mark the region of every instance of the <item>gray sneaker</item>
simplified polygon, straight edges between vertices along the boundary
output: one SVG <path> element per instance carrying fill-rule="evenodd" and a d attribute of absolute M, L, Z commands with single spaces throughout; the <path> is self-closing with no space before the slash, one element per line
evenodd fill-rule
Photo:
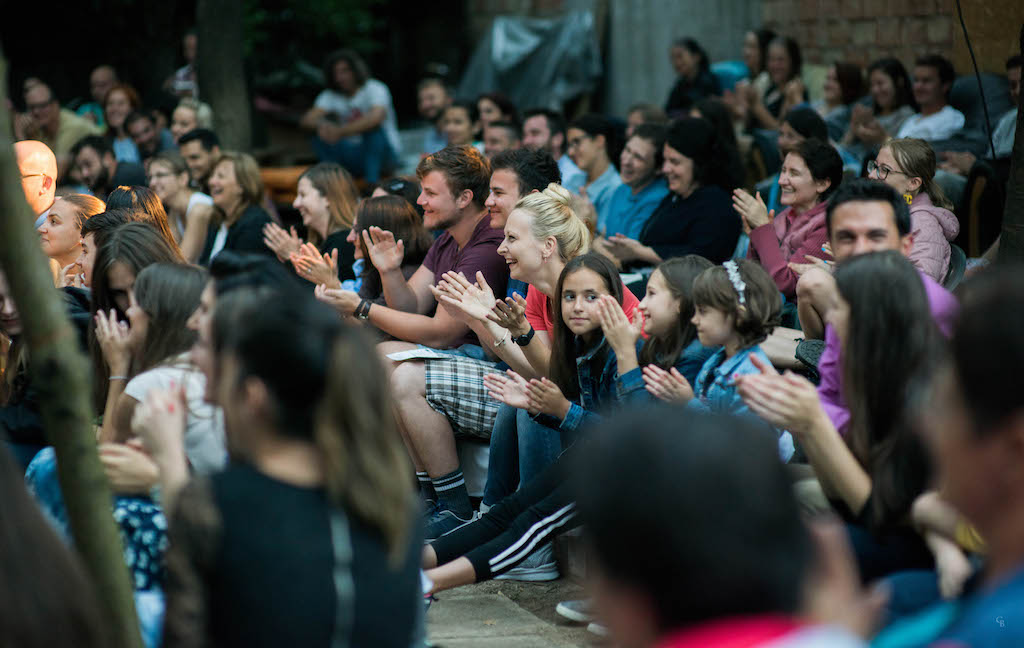
<path fill-rule="evenodd" d="M 504 573 L 494 577 L 498 579 L 531 582 L 544 582 L 558 579 L 560 575 L 554 556 L 552 543 L 548 542 L 533 551 L 525 560 L 515 567 Z"/>
<path fill-rule="evenodd" d="M 556 612 L 560 615 L 575 622 L 582 623 L 590 623 L 594 619 L 592 599 L 584 599 L 582 600 L 573 600 L 560 602 L 556 607 Z"/>

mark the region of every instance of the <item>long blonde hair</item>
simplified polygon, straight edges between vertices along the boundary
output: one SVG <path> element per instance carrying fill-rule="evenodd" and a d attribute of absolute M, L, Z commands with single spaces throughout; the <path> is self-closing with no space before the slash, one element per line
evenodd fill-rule
<path fill-rule="evenodd" d="M 592 235 L 587 225 L 573 210 L 573 198 L 571 193 L 559 184 L 550 183 L 544 191 L 527 194 L 515 204 L 514 209 L 522 209 L 530 212 L 533 217 L 531 232 L 536 239 L 541 241 L 553 236 L 557 242 L 560 259 L 565 263 L 573 258 L 588 251 Z"/>
<path fill-rule="evenodd" d="M 931 146 L 925 140 L 913 138 L 903 138 L 889 140 L 882 148 L 888 148 L 902 171 L 909 177 L 919 177 L 922 181 L 921 191 L 927 194 L 935 206 L 951 210 L 955 207 L 934 179 L 937 166 L 937 161 L 935 153 Z"/>

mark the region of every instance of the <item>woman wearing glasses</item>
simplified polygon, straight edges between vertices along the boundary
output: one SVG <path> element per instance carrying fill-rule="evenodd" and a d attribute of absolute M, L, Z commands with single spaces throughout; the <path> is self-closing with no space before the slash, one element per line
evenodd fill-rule
<path fill-rule="evenodd" d="M 773 211 L 769 212 L 759 193 L 755 198 L 741 188 L 733 192 L 733 206 L 743 220 L 743 229 L 750 237 L 749 258 L 759 261 L 773 278 L 778 288 L 788 300 L 795 300 L 798 277 L 810 267 L 820 264 L 827 257 L 822 248 L 827 240 L 825 216 L 828 199 L 842 181 L 843 163 L 837 151 L 831 145 L 815 138 L 803 141 L 786 155 L 779 178 L 780 204 L 786 208 L 777 215 Z"/>
<path fill-rule="evenodd" d="M 935 152 L 925 140 L 905 138 L 890 141 L 881 148 L 875 160 L 869 161 L 867 166 L 869 177 L 883 182 L 900 192 L 909 205 L 913 243 L 909 257 L 910 261 L 920 270 L 938 282 L 942 282 L 948 271 L 951 254 L 950 242 L 959 234 L 959 222 L 952 210 L 952 205 L 934 179 L 937 164 Z"/>
<path fill-rule="evenodd" d="M 214 213 L 212 197 L 189 187 L 189 172 L 184 160 L 176 151 L 161 152 L 153 157 L 149 164 L 148 179 L 149 186 L 162 202 L 174 235 L 184 258 L 191 263 L 197 262 L 205 244 L 210 223 Z"/>

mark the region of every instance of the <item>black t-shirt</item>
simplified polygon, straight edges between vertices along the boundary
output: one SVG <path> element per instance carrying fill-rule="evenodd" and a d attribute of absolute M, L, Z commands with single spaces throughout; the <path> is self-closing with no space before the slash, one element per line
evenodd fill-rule
<path fill-rule="evenodd" d="M 740 218 L 733 208 L 729 194 L 717 186 L 698 187 L 687 199 L 671 192 L 662 200 L 646 224 L 639 237 L 640 242 L 651 247 L 664 260 L 689 254 L 698 254 L 717 264 L 724 262 L 733 255 L 741 230 Z"/>
<path fill-rule="evenodd" d="M 348 638 L 344 645 L 408 648 L 412 643 L 422 605 L 419 572 L 422 542 L 418 526 L 409 536 L 399 566 L 391 567 L 384 543 L 377 532 L 330 503 L 323 488 L 301 488 L 278 481 L 245 464 L 233 463 L 224 471 L 211 477 L 205 488 L 192 484 L 183 491 L 170 531 L 172 544 L 168 557 L 166 645 L 181 645 L 199 633 L 207 644 L 224 647 L 295 646 L 328 648 L 337 632 Z"/>

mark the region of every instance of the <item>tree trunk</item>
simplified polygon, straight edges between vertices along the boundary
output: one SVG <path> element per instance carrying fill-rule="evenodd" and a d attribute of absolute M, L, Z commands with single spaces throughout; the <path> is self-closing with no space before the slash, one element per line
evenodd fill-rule
<path fill-rule="evenodd" d="M 76 548 L 90 574 L 111 632 L 112 645 L 121 648 L 140 648 L 141 642 L 130 579 L 124 560 L 122 544 L 112 516 L 112 497 L 97 453 L 89 394 L 89 368 L 58 292 L 54 289 L 51 276 L 32 225 L 35 218 L 24 201 L 9 128 L 10 117 L 6 101 L 6 61 L 0 53 L 0 222 L 0 266 L 6 275 L 13 298 L 18 307 L 31 360 L 31 381 L 38 391 L 42 418 L 48 441 L 54 446 L 58 460 L 58 475 Z"/>
<path fill-rule="evenodd" d="M 242 0 L 198 0 L 196 13 L 198 45 L 197 58 L 197 74 L 201 98 L 210 104 L 214 112 L 216 129 L 223 148 L 240 151 L 248 151 L 251 146 L 251 103 L 249 98 L 243 60 L 243 36 L 242 31 L 243 15 Z"/>
<path fill-rule="evenodd" d="M 1013 149 L 1011 156 L 1011 164 L 1007 187 L 1007 192 L 998 257 L 998 262 L 1024 262 L 1024 107 L 1018 107 L 1017 125 Z M 1024 52 L 1024 25 L 1022 25 L 1020 36 L 1020 51 Z"/>

